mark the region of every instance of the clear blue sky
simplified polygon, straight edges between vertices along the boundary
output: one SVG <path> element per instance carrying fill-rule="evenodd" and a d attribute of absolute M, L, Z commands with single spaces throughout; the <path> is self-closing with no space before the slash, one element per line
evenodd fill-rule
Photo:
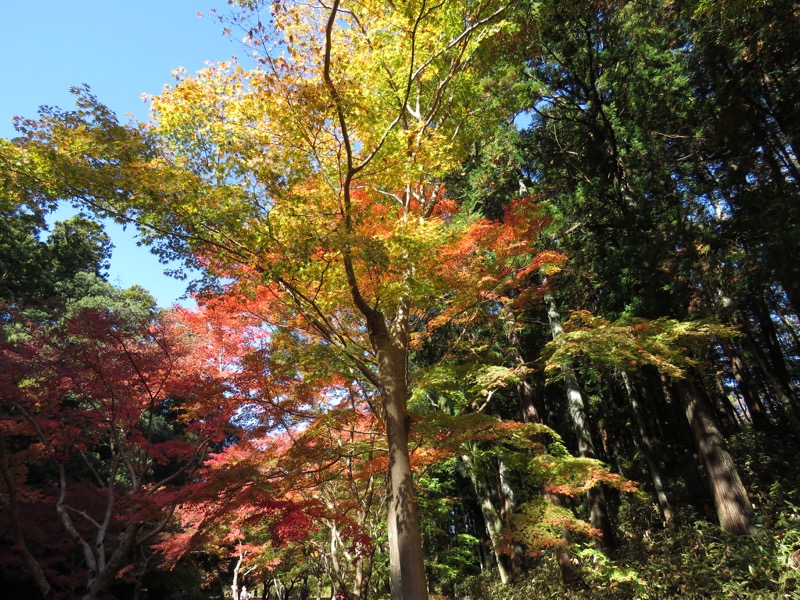
<path fill-rule="evenodd" d="M 222 35 L 222 25 L 208 14 L 214 8 L 226 11 L 225 0 L 50 0 L 26 1 L 11 0 L 3 3 L 0 48 L 3 68 L 0 98 L 0 137 L 15 137 L 11 121 L 14 116 L 35 116 L 39 106 L 47 105 L 71 108 L 73 104 L 69 87 L 88 83 L 95 94 L 124 120 L 124 115 L 131 114 L 140 120 L 148 120 L 148 105 L 141 100 L 142 93 L 155 94 L 172 81 L 171 72 L 181 65 L 191 72 L 201 69 L 207 61 L 229 60 L 232 56 L 243 54 L 241 46 Z M 138 283 L 150 290 L 163 306 L 169 306 L 185 292 L 185 282 L 172 280 L 163 274 L 164 268 L 146 249 L 136 246 L 132 228 L 125 231 L 113 224 L 106 227 L 115 245 L 109 279 L 123 288 Z M 197 12 L 206 14 L 198 19 Z"/>

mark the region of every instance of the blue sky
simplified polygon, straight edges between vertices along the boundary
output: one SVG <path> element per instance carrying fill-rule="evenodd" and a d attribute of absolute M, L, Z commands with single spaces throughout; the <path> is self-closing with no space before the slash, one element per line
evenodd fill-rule
<path fill-rule="evenodd" d="M 209 61 L 229 60 L 233 56 L 242 54 L 242 46 L 222 35 L 222 25 L 208 14 L 214 7 L 225 12 L 227 4 L 222 0 L 40 0 L 36 2 L 14 0 L 4 3 L 0 28 L 0 54 L 3 66 L 3 91 L 0 95 L 0 136 L 8 138 L 15 136 L 11 121 L 14 116 L 35 116 L 39 106 L 48 105 L 71 109 L 73 102 L 69 87 L 88 83 L 96 95 L 122 118 L 129 113 L 139 120 L 148 120 L 148 107 L 141 97 L 143 93 L 155 94 L 172 81 L 171 72 L 181 65 L 191 72 L 199 70 Z M 138 283 L 150 290 L 163 306 L 169 306 L 185 292 L 185 282 L 173 280 L 163 274 L 164 266 L 144 248 L 136 246 L 133 230 L 111 224 L 107 229 L 115 245 L 109 277 L 112 283 L 125 287 Z M 207 15 L 198 19 L 197 12 Z"/>

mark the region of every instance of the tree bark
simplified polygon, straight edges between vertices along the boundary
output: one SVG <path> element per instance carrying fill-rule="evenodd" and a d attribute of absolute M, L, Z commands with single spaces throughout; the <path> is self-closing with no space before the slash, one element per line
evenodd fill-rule
<path fill-rule="evenodd" d="M 581 580 L 579 572 L 566 547 L 570 543 L 567 531 L 562 528 L 562 536 L 565 546 L 557 546 L 554 549 L 562 579 L 562 583 L 567 587 L 576 586 Z M 529 378 L 525 378 L 517 384 L 518 399 L 523 422 L 528 423 L 540 424 L 543 422 L 536 407 L 534 389 Z M 526 365 L 522 351 L 522 344 L 519 334 L 519 330 L 512 316 L 510 325 L 507 331 L 507 337 L 514 351 L 517 364 L 521 367 Z M 563 498 L 548 490 L 545 485 L 542 489 L 542 493 L 545 500 L 554 506 L 561 507 L 565 504 Z M 545 440 L 540 440 L 543 444 Z"/>
<path fill-rule="evenodd" d="M 586 458 L 597 458 L 586 414 L 585 403 L 573 367 L 565 363 L 561 367 L 566 389 L 569 414 L 578 444 L 579 456 Z M 611 555 L 616 551 L 616 541 L 610 521 L 602 491 L 599 487 L 593 487 L 587 493 L 587 502 L 589 509 L 592 526 L 601 532 L 601 537 L 598 541 L 598 547 L 605 553 Z M 554 297 L 549 293 L 544 296 L 553 339 L 557 338 L 563 332 L 560 316 L 555 303 Z"/>
<path fill-rule="evenodd" d="M 409 419 L 407 412 L 407 348 L 404 323 L 397 324 L 394 331 L 390 331 L 382 320 L 369 329 L 378 360 L 378 375 L 383 406 L 389 455 L 387 513 L 390 554 L 390 576 L 392 600 L 427 600 L 427 588 L 418 513 L 411 471 L 408 445 Z"/>
<path fill-rule="evenodd" d="M 752 299 L 751 306 L 758 322 L 767 351 L 771 371 L 768 375 L 771 379 L 785 411 L 796 433 L 800 434 L 800 419 L 797 415 L 797 398 L 791 384 L 791 380 L 784 356 L 784 352 L 778 339 L 777 333 L 768 308 L 760 297 Z"/>
<path fill-rule="evenodd" d="M 736 467 L 726 447 L 725 441 L 716 423 L 707 401 L 694 383 L 689 381 L 681 381 L 674 384 L 684 405 L 686 417 L 689 422 L 697 448 L 706 471 L 720 526 L 727 532 L 736 535 L 748 535 L 752 533 L 754 512 L 746 490 L 741 480 Z"/>
<path fill-rule="evenodd" d="M 778 403 L 790 425 L 794 435 L 800 439 L 800 420 L 795 409 L 795 399 L 791 388 L 786 386 L 784 382 L 774 371 L 772 366 L 767 359 L 758 343 L 753 337 L 752 333 L 748 330 L 744 341 L 747 345 L 756 363 L 765 377 L 771 391 L 777 399 Z"/>
<path fill-rule="evenodd" d="M 648 431 L 641 404 L 638 398 L 638 392 L 626 372 L 622 372 L 622 378 L 637 425 L 642 443 L 643 454 L 650 474 L 657 500 L 663 516 L 665 527 L 674 528 L 674 514 L 665 489 L 659 468 L 655 460 L 655 442 Z"/>
<path fill-rule="evenodd" d="M 497 479 L 498 497 L 500 501 L 500 514 L 504 529 L 510 530 L 512 526 L 512 519 L 516 506 L 516 502 L 513 488 L 509 479 L 509 471 L 501 454 L 497 459 Z M 511 544 L 509 557 L 510 577 L 512 582 L 518 582 L 522 569 L 522 559 L 521 548 L 519 544 Z"/>
<path fill-rule="evenodd" d="M 736 382 L 737 389 L 749 414 L 752 425 L 757 430 L 766 430 L 769 426 L 769 419 L 767 415 L 766 410 L 759 396 L 758 392 L 751 383 L 752 375 L 747 367 L 746 363 L 742 360 L 741 351 L 737 344 L 728 342 L 723 345 L 731 364 L 731 371 Z"/>
<path fill-rule="evenodd" d="M 470 478 L 477 496 L 484 519 L 487 531 L 492 547 L 499 576 L 502 584 L 508 584 L 513 578 L 507 554 L 503 554 L 504 539 L 502 534 L 503 524 L 500 512 L 492 501 L 489 489 L 474 456 L 465 453 L 461 459 L 468 467 Z"/>
<path fill-rule="evenodd" d="M 231 588 L 232 592 L 232 596 L 233 600 L 238 600 L 240 591 L 239 586 L 239 574 L 244 558 L 245 553 L 240 553 L 240 554 L 235 565 L 234 570 Z"/>

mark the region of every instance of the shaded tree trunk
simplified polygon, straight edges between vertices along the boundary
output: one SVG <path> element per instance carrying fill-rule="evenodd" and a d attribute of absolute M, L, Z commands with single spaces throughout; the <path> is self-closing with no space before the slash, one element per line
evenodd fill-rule
<path fill-rule="evenodd" d="M 569 415 L 578 444 L 578 450 L 581 457 L 588 458 L 597 458 L 589 427 L 583 395 L 580 390 L 575 372 L 571 365 L 563 364 L 561 368 L 566 390 Z M 598 487 L 593 487 L 587 493 L 587 502 L 590 512 L 592 526 L 601 532 L 602 536 L 598 541 L 599 548 L 608 555 L 613 554 L 616 549 L 616 542 L 602 490 Z M 548 293 L 545 298 L 552 336 L 554 339 L 563 333 L 560 316 L 555 303 L 554 297 Z"/>
<path fill-rule="evenodd" d="M 752 533 L 754 515 L 752 505 L 731 456 L 726 447 L 725 441 L 714 419 L 713 412 L 708 405 L 707 400 L 694 383 L 689 381 L 678 381 L 675 386 L 684 406 L 686 417 L 690 425 L 697 449 L 704 466 L 720 525 L 726 532 L 737 535 L 748 535 Z"/>
<path fill-rule="evenodd" d="M 741 431 L 741 423 L 733 408 L 733 404 L 722 381 L 720 373 L 716 373 L 706 378 L 711 378 L 712 382 L 705 381 L 706 386 L 705 390 L 713 390 L 713 401 L 719 423 L 723 430 L 723 433 L 727 436 L 733 435 Z M 714 359 L 710 358 L 708 362 L 712 364 Z"/>
<path fill-rule="evenodd" d="M 622 372 L 622 378 L 637 425 L 642 443 L 643 454 L 648 468 L 656 497 L 664 519 L 664 524 L 670 528 L 674 528 L 675 524 L 674 514 L 666 492 L 658 465 L 654 457 L 656 453 L 655 448 L 655 442 L 649 433 L 641 404 L 638 397 L 638 391 L 634 386 L 626 372 Z"/>
<path fill-rule="evenodd" d="M 753 377 L 742 358 L 738 344 L 732 343 L 725 343 L 724 347 L 730 361 L 732 374 L 736 382 L 737 390 L 747 410 L 754 429 L 763 431 L 769 427 L 769 419 L 757 389 L 750 383 Z"/>
<path fill-rule="evenodd" d="M 749 330 L 747 330 L 744 342 L 747 346 L 769 385 L 769 389 L 777 399 L 778 403 L 790 425 L 793 432 L 796 437 L 800 438 L 800 419 L 797 414 L 795 407 L 795 400 L 793 392 L 786 384 L 775 372 L 772 366 L 759 345 Z"/>
<path fill-rule="evenodd" d="M 529 378 L 525 378 L 517 384 L 518 399 L 523 422 L 541 424 L 542 420 L 535 404 L 534 388 Z M 563 584 L 567 587 L 574 587 L 581 581 L 581 577 L 575 564 L 565 547 L 556 546 L 554 550 L 561 575 Z M 507 331 L 507 337 L 513 349 L 518 366 L 522 367 L 526 365 L 522 352 L 522 345 L 519 334 L 519 330 L 512 318 L 512 322 Z M 563 507 L 565 503 L 563 498 L 543 487 L 542 492 L 544 500 L 557 507 Z M 562 535 L 565 545 L 569 544 L 568 532 L 562 528 Z M 545 440 L 539 440 L 543 445 Z"/>
<path fill-rule="evenodd" d="M 507 554 L 503 552 L 505 541 L 503 535 L 503 521 L 500 512 L 492 500 L 489 488 L 477 462 L 474 456 L 464 453 L 461 460 L 467 465 L 472 484 L 477 496 L 486 527 L 487 534 L 491 543 L 501 583 L 507 584 L 513 580 L 513 568 Z"/>
<path fill-rule="evenodd" d="M 784 355 L 784 350 L 780 343 L 776 329 L 767 306 L 760 297 L 753 300 L 752 307 L 760 328 L 771 366 L 776 385 L 780 387 L 781 392 L 786 398 L 784 408 L 787 412 L 787 417 L 791 412 L 792 425 L 796 428 L 800 426 L 797 415 L 797 397 L 791 383 L 791 379 Z"/>

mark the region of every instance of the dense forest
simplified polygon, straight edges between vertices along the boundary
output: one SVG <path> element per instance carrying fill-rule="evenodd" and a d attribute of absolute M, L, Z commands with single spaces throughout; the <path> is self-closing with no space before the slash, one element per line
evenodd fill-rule
<path fill-rule="evenodd" d="M 151 122 L 120 121 L 86 86 L 75 88 L 75 108 L 48 108 L 16 122 L 18 137 L 0 142 L 0 584 L 6 599 L 319 598 L 422 600 L 429 598 L 788 598 L 800 593 L 800 10 L 793 0 L 237 0 L 217 15 L 225 32 L 243 40 L 247 58 L 182 73 L 151 102 Z M 144 288 L 121 289 L 106 280 L 111 244 L 100 217 L 134 226 L 153 251 L 199 275 L 192 285 L 196 308 L 160 308 Z M 61 203 L 73 204 L 80 215 L 47 228 L 45 217 Z"/>

